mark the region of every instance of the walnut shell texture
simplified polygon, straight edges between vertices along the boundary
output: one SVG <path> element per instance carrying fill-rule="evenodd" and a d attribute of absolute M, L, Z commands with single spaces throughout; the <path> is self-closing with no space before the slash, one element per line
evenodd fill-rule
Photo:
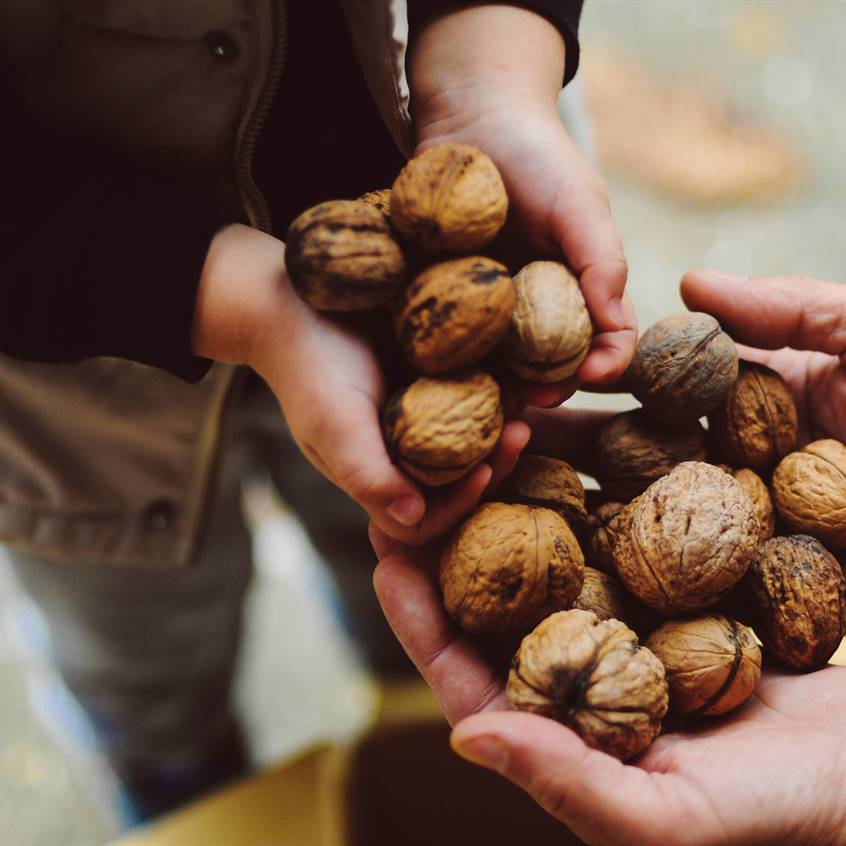
<path fill-rule="evenodd" d="M 674 425 L 689 424 L 712 411 L 723 402 L 738 374 L 739 359 L 734 343 L 711 315 L 696 312 L 676 314 L 660 320 L 647 329 L 638 342 L 634 358 L 626 373 L 629 389 L 656 421 Z"/>
<path fill-rule="evenodd" d="M 390 221 L 390 212 L 391 192 L 391 188 L 386 188 L 368 192 L 358 199 L 372 206 L 382 213 Z"/>
<path fill-rule="evenodd" d="M 592 612 L 601 620 L 615 619 L 627 621 L 627 598 L 622 586 L 616 576 L 605 573 L 592 567 L 586 566 L 584 574 L 584 583 L 581 591 L 571 607 Z"/>
<path fill-rule="evenodd" d="M 788 454 L 777 466 L 772 478 L 772 492 L 779 515 L 792 530 L 817 537 L 830 549 L 839 550 L 846 548 L 846 446 L 832 438 L 812 442 L 799 451 Z"/>
<path fill-rule="evenodd" d="M 521 378 L 545 383 L 559 381 L 575 374 L 590 349 L 593 333 L 591 319 L 577 279 L 564 264 L 551 261 L 536 261 L 525 266 L 515 275 L 516 302 L 511 321 L 511 327 L 503 347 L 503 357 L 508 367 Z"/>
<path fill-rule="evenodd" d="M 729 391 L 724 402 L 709 417 L 709 434 L 716 448 L 726 460 L 734 466 L 748 468 L 760 473 L 768 473 L 777 461 L 796 448 L 798 425 L 797 410 L 789 387 L 779 374 L 762 364 L 741 361 L 737 380 Z"/>
<path fill-rule="evenodd" d="M 775 529 L 775 511 L 768 487 L 756 472 L 748 468 L 742 468 L 735 470 L 731 470 L 731 474 L 739 484 L 753 505 L 759 525 L 759 538 L 761 542 L 773 536 Z"/>
<path fill-rule="evenodd" d="M 391 219 L 396 229 L 428 255 L 447 253 L 461 254 L 481 249 L 494 239 L 505 222 L 508 205 L 507 195 L 500 174 L 490 158 L 475 147 L 462 144 L 446 144 L 430 148 L 407 163 L 393 183 L 391 201 Z"/>
<path fill-rule="evenodd" d="M 395 319 L 395 331 L 408 360 L 419 370 L 427 374 L 435 374 L 463 368 L 475 363 L 496 347 L 508 329 L 515 300 L 514 285 L 506 267 L 490 259 L 482 257 L 466 257 L 434 264 L 421 273 L 406 290 L 398 306 Z"/>
<path fill-rule="evenodd" d="M 690 619 L 668 621 L 658 628 L 646 639 L 645 644 L 664 665 L 669 692 L 670 711 L 677 714 L 717 716 L 728 712 L 745 702 L 754 690 L 761 676 L 761 651 L 750 628 L 719 614 L 714 614 Z"/>
<path fill-rule="evenodd" d="M 400 466 L 416 480 L 431 486 L 447 484 L 463 476 L 493 450 L 499 438 L 504 423 L 499 386 L 488 374 L 475 369 L 446 378 L 423 377 L 393 396 L 385 411 L 385 433 L 389 451 Z"/>
<path fill-rule="evenodd" d="M 624 760 L 638 754 L 648 747 L 660 731 L 661 721 L 667 710 L 668 696 L 663 665 L 649 650 L 638 645 L 637 635 L 619 620 L 600 621 L 594 613 L 577 609 L 552 614 L 524 638 L 511 666 L 506 687 L 507 695 L 511 709 L 531 712 L 557 720 L 575 731 L 588 745 Z"/>
<path fill-rule="evenodd" d="M 586 522 L 588 517 L 585 505 L 585 491 L 578 473 L 567 463 L 559 459 L 533 454 L 523 454 L 514 469 L 503 482 L 500 491 L 503 498 L 510 502 L 519 502 L 548 508 L 561 514 L 574 530 L 579 530 Z"/>
<path fill-rule="evenodd" d="M 809 671 L 821 668 L 837 649 L 846 631 L 846 582 L 837 559 L 816 539 L 806 535 L 773 537 L 761 544 L 753 560 L 745 581 L 755 598 L 761 625 L 759 633 L 768 650 L 784 663 L 798 670 Z"/>
<path fill-rule="evenodd" d="M 612 498 L 628 501 L 643 492 L 650 484 L 666 474 L 683 461 L 705 461 L 707 451 L 705 431 L 697 421 L 681 426 L 671 426 L 656 422 L 641 408 L 612 416 L 598 428 L 595 446 L 597 477 L 604 494 Z"/>
<path fill-rule="evenodd" d="M 752 504 L 739 485 L 731 476 L 714 466 L 699 462 L 685 462 L 676 467 L 671 473 L 655 482 L 620 514 L 613 552 L 616 569 L 627 589 L 649 606 L 668 616 L 687 615 L 716 604 L 744 575 L 758 544 L 759 528 Z"/>
<path fill-rule="evenodd" d="M 617 523 L 616 519 L 625 507 L 625 503 L 615 502 L 607 502 L 601 504 L 591 511 L 588 520 L 588 529 L 590 533 L 586 546 L 587 562 L 594 567 L 605 572 L 615 572 L 612 553 Z"/>
<path fill-rule="evenodd" d="M 403 251 L 392 235 L 388 221 L 375 207 L 361 200 L 339 200 L 321 203 L 305 211 L 291 223 L 286 238 L 285 263 L 293 285 L 303 299 L 316 309 L 341 312 L 369 309 L 386 303 L 402 290 L 407 281 L 407 270 Z"/>
<path fill-rule="evenodd" d="M 462 628 L 475 634 L 502 635 L 524 633 L 551 612 L 570 607 L 582 588 L 584 573 L 584 560 L 576 540 L 563 517 L 548 509 L 518 504 L 488 503 L 478 507 L 456 532 L 442 554 L 440 570 L 440 583 L 447 612 Z"/>

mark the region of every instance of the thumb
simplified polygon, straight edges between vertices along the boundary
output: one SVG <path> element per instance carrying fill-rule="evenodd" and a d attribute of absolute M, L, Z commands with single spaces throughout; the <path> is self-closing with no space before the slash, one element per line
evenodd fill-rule
<path fill-rule="evenodd" d="M 547 718 L 525 713 L 489 712 L 467 717 L 455 726 L 451 738 L 451 745 L 458 754 L 470 761 L 498 772 L 523 789 L 540 805 L 590 844 L 630 844 L 643 842 L 648 828 L 649 842 L 659 842 L 660 819 L 656 787 L 646 772 L 635 767 L 626 766 L 611 756 L 590 748 L 572 731 Z"/>
<path fill-rule="evenodd" d="M 799 276 L 785 277 L 745 277 L 703 270 L 693 270 L 685 274 L 681 281 L 681 295 L 689 309 L 707 312 L 717 318 L 734 339 L 748 345 L 766 349 L 790 348 L 817 351 L 839 356 L 846 352 L 846 289 L 840 285 Z"/>

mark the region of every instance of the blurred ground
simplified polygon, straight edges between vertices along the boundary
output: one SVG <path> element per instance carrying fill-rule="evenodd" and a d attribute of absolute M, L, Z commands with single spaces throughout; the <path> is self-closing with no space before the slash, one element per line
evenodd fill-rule
<path fill-rule="evenodd" d="M 846 134 L 846 110 L 841 99 L 846 83 L 846 33 L 840 25 L 845 4 L 820 0 L 734 0 L 587 0 L 583 26 L 583 73 L 614 210 L 631 268 L 630 285 L 642 326 L 681 307 L 675 286 L 684 269 L 700 265 L 743 274 L 807 274 L 829 279 L 846 278 L 846 250 L 840 235 L 846 179 L 838 141 Z M 295 526 L 259 493 L 251 498 L 257 528 L 257 573 L 251 593 L 240 696 L 260 760 L 270 761 L 320 738 L 341 737 L 365 725 L 378 696 L 337 627 L 318 562 Z M 104 842 L 117 824 L 109 809 L 115 787 L 92 755 L 58 745 L 33 716 L 33 708 L 58 701 L 48 665 L 32 649 L 43 639 L 37 620 L 17 596 L 0 561 L 0 842 L 5 846 L 91 846 Z M 624 407 L 620 398 L 578 396 L 578 404 Z M 298 637 L 306 620 L 313 637 Z"/>

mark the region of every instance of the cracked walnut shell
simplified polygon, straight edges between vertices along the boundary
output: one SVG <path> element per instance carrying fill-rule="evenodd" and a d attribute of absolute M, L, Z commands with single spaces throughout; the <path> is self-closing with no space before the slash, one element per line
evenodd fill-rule
<path fill-rule="evenodd" d="M 445 253 L 465 253 L 482 249 L 494 239 L 505 222 L 508 205 L 508 199 L 501 176 L 490 158 L 473 146 L 462 144 L 446 144 L 430 148 L 407 163 L 393 184 L 391 199 L 391 220 L 397 231 L 422 249 L 426 255 Z"/>
<path fill-rule="evenodd" d="M 760 623 L 756 628 L 769 651 L 786 664 L 798 670 L 808 671 L 822 668 L 837 649 L 846 631 L 846 581 L 837 559 L 816 539 L 805 534 L 771 538 L 761 544 L 751 564 L 745 582 L 755 599 Z"/>
<path fill-rule="evenodd" d="M 797 410 L 788 386 L 779 374 L 763 365 L 745 361 L 740 363 L 738 378 L 729 391 L 724 402 L 709 417 L 709 435 L 715 447 L 730 464 L 739 467 L 749 468 L 759 473 L 768 473 L 775 463 L 795 448 L 798 428 Z"/>
<path fill-rule="evenodd" d="M 475 370 L 445 378 L 423 377 L 393 396 L 385 411 L 385 433 L 389 452 L 402 469 L 418 481 L 433 486 L 446 484 L 463 476 L 487 456 L 495 447 L 503 427 L 503 415 L 499 387 L 493 378 L 481 371 Z"/>
<path fill-rule="evenodd" d="M 668 616 L 686 615 L 716 604 L 743 577 L 758 544 L 759 527 L 752 504 L 736 480 L 717 467 L 699 462 L 685 462 L 654 483 L 619 515 L 613 555 L 615 567 L 627 589 L 646 604 Z"/>
<path fill-rule="evenodd" d="M 393 238 L 388 221 L 375 207 L 362 200 L 339 200 L 325 202 L 306 210 L 291 223 L 286 238 L 285 263 L 291 282 L 301 297 L 315 309 L 342 312 L 373 308 L 389 301 L 403 288 L 407 280 L 406 262 L 401 247 Z"/>
<path fill-rule="evenodd" d="M 511 326 L 503 347 L 503 358 L 508 367 L 521 378 L 546 383 L 558 381 L 574 375 L 588 354 L 593 336 L 592 323 L 577 279 L 563 264 L 551 261 L 537 261 L 524 266 L 515 277 L 516 303 L 511 320 Z"/>
<path fill-rule="evenodd" d="M 772 493 L 779 515 L 792 530 L 817 537 L 829 548 L 835 550 L 846 549 L 846 446 L 832 438 L 812 442 L 799 451 L 788 454 L 777 466 L 772 476 Z"/>
<path fill-rule="evenodd" d="M 441 556 L 440 583 L 447 611 L 460 626 L 471 633 L 493 635 L 523 634 L 549 613 L 569 607 L 579 594 L 583 584 L 584 561 L 577 541 L 563 518 L 552 510 L 520 504 L 488 503 L 477 508 L 455 533 Z"/>
<path fill-rule="evenodd" d="M 681 313 L 660 320 L 647 329 L 638 342 L 634 358 L 625 375 L 629 389 L 656 421 L 674 425 L 691 423 L 714 410 L 725 398 L 738 375 L 739 360 L 735 344 L 712 316 L 702 313 Z"/>
<path fill-rule="evenodd" d="M 669 692 L 670 711 L 680 715 L 700 715 L 715 716 L 727 713 L 745 702 L 752 693 L 761 676 L 761 651 L 750 628 L 720 614 L 714 614 L 690 619 L 669 621 L 660 626 L 646 639 L 645 644 L 664 665 Z"/>
<path fill-rule="evenodd" d="M 684 426 L 670 426 L 656 422 L 641 408 L 612 416 L 599 427 L 595 444 L 597 479 L 604 494 L 612 498 L 628 501 L 643 492 L 650 484 L 666 474 L 683 461 L 705 461 L 707 449 L 705 431 L 697 420 Z"/>
<path fill-rule="evenodd" d="M 475 363 L 494 349 L 507 332 L 515 300 L 514 286 L 506 267 L 489 258 L 473 256 L 446 261 L 430 266 L 418 276 L 405 291 L 398 305 L 394 322 L 395 332 L 408 360 L 419 370 L 427 374 L 435 374 L 463 368 Z"/>
<path fill-rule="evenodd" d="M 588 745 L 625 760 L 643 752 L 660 732 L 661 720 L 667 711 L 668 697 L 664 669 L 659 660 L 646 648 L 639 646 L 636 634 L 619 620 L 602 621 L 591 612 L 574 609 L 552 614 L 524 638 L 511 666 L 506 687 L 507 695 L 511 709 L 534 713 L 557 720 L 575 731 Z"/>

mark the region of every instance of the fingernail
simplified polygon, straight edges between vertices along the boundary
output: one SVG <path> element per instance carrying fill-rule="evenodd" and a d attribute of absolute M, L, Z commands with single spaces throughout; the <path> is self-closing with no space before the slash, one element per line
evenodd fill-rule
<path fill-rule="evenodd" d="M 618 330 L 624 328 L 626 321 L 622 301 L 618 296 L 609 300 L 606 307 L 606 315 L 614 324 L 613 329 Z"/>
<path fill-rule="evenodd" d="M 387 509 L 389 515 L 395 520 L 403 525 L 408 526 L 416 524 L 423 517 L 423 504 L 417 497 L 411 496 L 404 496 L 393 502 Z"/>
<path fill-rule="evenodd" d="M 497 771 L 501 773 L 505 772 L 508 761 L 508 749 L 498 738 L 487 735 L 482 735 L 471 738 L 463 739 L 457 743 L 453 743 L 454 750 L 465 759 L 477 764 Z"/>

